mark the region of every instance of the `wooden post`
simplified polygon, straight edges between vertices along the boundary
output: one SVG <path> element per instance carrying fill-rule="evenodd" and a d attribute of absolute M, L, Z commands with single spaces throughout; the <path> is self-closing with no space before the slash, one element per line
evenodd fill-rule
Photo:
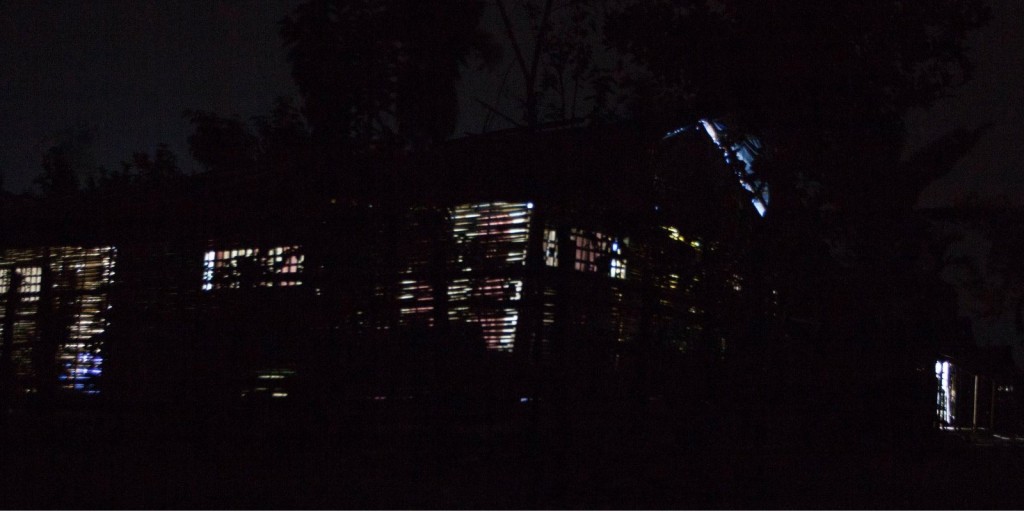
<path fill-rule="evenodd" d="M 974 393 L 973 402 L 972 425 L 972 430 L 975 431 L 977 430 L 977 416 L 978 396 L 979 380 L 979 376 L 976 374 L 974 377 Z"/>
<path fill-rule="evenodd" d="M 993 379 L 991 382 L 991 390 L 990 413 L 990 431 L 994 432 L 994 412 L 996 400 L 996 381 Z"/>

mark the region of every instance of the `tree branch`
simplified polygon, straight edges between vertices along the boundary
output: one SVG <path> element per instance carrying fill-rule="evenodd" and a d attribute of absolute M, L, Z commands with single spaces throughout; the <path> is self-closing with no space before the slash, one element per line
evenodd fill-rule
<path fill-rule="evenodd" d="M 486 109 L 491 112 L 505 120 L 513 124 L 517 127 L 523 127 L 523 124 L 515 120 L 502 112 L 496 108 L 481 100 L 477 98 L 473 99 Z"/>
<path fill-rule="evenodd" d="M 524 76 L 524 80 L 528 80 L 529 72 L 522 52 L 514 33 L 514 30 L 503 0 L 495 0 L 504 25 L 513 48 L 516 59 Z"/>
<path fill-rule="evenodd" d="M 528 86 L 532 89 L 535 84 L 536 75 L 544 40 L 548 27 L 552 8 L 553 0 L 546 0 L 542 16 L 541 23 L 539 26 L 531 65 Z"/>

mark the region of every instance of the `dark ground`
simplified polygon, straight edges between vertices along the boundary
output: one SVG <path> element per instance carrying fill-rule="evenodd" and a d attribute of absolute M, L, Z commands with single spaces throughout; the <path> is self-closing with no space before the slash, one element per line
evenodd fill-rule
<path fill-rule="evenodd" d="M 906 454 L 895 455 L 861 442 L 831 446 L 770 431 L 758 439 L 732 439 L 724 435 L 707 435 L 708 429 L 673 427 L 650 406 L 640 422 L 614 407 L 592 408 L 556 422 L 545 420 L 533 425 L 530 405 L 516 404 L 490 416 L 449 414 L 442 419 L 412 401 L 355 402 L 325 413 L 285 403 L 272 403 L 207 414 L 166 407 L 117 412 L 93 408 L 51 412 L 17 410 L 9 416 L 0 447 L 0 508 L 249 508 L 387 508 L 503 508 L 676 509 L 699 508 L 1019 508 L 1024 506 L 1024 447 L 994 438 L 971 439 L 958 434 L 934 432 Z"/>

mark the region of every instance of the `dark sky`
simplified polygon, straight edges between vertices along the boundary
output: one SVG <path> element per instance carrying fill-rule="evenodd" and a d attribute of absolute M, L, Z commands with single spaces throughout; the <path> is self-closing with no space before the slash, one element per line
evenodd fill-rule
<path fill-rule="evenodd" d="M 187 170 L 194 165 L 187 156 L 186 138 L 190 129 L 180 115 L 184 109 L 202 109 L 247 117 L 267 113 L 275 96 L 295 94 L 277 34 L 277 22 L 299 2 L 295 0 L 98 0 L 86 2 L 50 0 L 0 0 L 0 168 L 6 176 L 6 189 L 17 192 L 24 190 L 39 171 L 41 155 L 57 133 L 83 121 L 94 131 L 96 164 L 114 168 L 134 151 L 153 149 L 159 142 L 169 143 Z M 994 122 L 993 128 L 950 178 L 932 187 L 921 200 L 924 205 L 942 204 L 967 187 L 986 195 L 1006 193 L 1016 202 L 1024 203 L 1024 176 L 1017 165 L 1024 157 L 1024 3 L 1017 0 L 993 0 L 995 13 L 991 25 L 971 40 L 977 51 L 977 80 L 932 110 L 911 116 L 911 143 L 920 144 L 948 128 Z"/>
<path fill-rule="evenodd" d="M 152 150 L 160 141 L 170 144 L 187 168 L 194 164 L 187 157 L 186 138 L 190 131 L 181 114 L 184 109 L 203 109 L 247 117 L 268 112 L 275 96 L 295 94 L 277 34 L 277 23 L 299 2 L 271 0 L 101 0 L 84 2 L 56 0 L 7 0 L 0 2 L 0 168 L 5 172 L 7 189 L 19 193 L 39 171 L 41 155 L 55 134 L 84 121 L 94 133 L 96 164 L 112 168 L 138 150 Z"/>

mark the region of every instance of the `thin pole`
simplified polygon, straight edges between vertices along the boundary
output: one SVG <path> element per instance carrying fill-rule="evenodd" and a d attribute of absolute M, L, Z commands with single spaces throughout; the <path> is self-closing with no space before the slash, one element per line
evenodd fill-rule
<path fill-rule="evenodd" d="M 974 392 L 973 407 L 972 424 L 972 428 L 975 432 L 977 429 L 977 413 L 978 399 L 979 377 L 978 375 L 974 375 Z"/>
<path fill-rule="evenodd" d="M 992 380 L 991 385 L 991 390 L 990 413 L 990 430 L 994 432 L 994 413 L 996 402 L 996 384 L 995 380 Z"/>

